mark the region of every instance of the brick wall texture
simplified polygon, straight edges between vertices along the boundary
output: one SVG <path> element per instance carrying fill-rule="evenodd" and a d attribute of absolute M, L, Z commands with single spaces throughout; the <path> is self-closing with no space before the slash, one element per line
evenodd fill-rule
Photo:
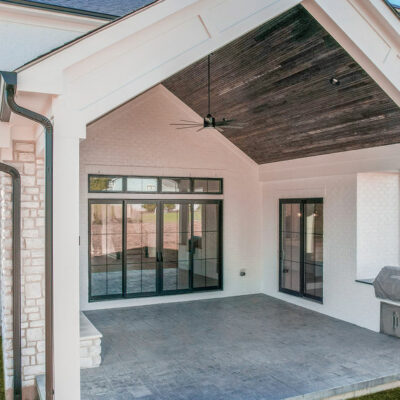
<path fill-rule="evenodd" d="M 35 144 L 31 142 L 14 141 L 13 146 L 13 160 L 4 161 L 17 168 L 21 174 L 22 188 L 21 211 L 22 220 L 21 225 L 22 287 L 22 318 L 22 375 L 24 391 L 24 398 L 28 399 L 35 383 L 34 377 L 45 372 L 45 330 L 44 247 L 44 160 L 36 156 Z M 0 196 L 1 206 L 0 210 L 1 238 L 1 296 L 3 348 L 5 363 L 5 387 L 9 398 L 11 394 L 13 370 L 12 331 L 12 189 L 12 181 L 6 174 L 1 174 L 0 181 Z"/>

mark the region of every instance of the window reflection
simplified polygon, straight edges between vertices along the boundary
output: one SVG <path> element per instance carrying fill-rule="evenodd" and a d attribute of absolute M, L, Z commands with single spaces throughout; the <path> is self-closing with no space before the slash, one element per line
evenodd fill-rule
<path fill-rule="evenodd" d="M 121 202 L 117 204 L 91 204 L 91 235 L 90 239 L 91 275 L 91 295 L 95 296 L 121 294 L 122 290 L 122 216 L 123 211 Z"/>
<path fill-rule="evenodd" d="M 285 200 L 281 202 L 280 241 L 280 288 L 303 296 L 307 296 L 322 300 L 323 292 L 323 202 L 318 200 Z"/>

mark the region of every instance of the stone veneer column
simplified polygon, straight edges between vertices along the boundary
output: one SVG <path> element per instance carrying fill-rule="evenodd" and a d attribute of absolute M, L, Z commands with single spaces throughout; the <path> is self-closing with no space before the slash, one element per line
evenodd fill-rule
<path fill-rule="evenodd" d="M 24 400 L 35 399 L 35 376 L 45 373 L 45 352 L 44 334 L 45 320 L 44 297 L 45 293 L 44 280 L 44 160 L 36 156 L 35 142 L 15 141 L 13 145 L 13 160 L 3 160 L 18 169 L 21 175 L 22 185 L 21 213 L 22 217 L 21 238 L 22 271 L 22 379 Z M 5 362 L 5 386 L 7 398 L 12 398 L 13 372 L 12 327 L 12 227 L 11 179 L 3 173 L 0 179 L 1 223 L 1 292 L 3 351 Z"/>

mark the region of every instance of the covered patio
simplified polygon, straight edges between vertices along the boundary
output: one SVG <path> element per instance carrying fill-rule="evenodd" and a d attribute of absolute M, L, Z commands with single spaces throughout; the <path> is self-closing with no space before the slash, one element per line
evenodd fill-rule
<path fill-rule="evenodd" d="M 105 399 L 110 400 L 134 399 L 157 400 L 288 399 L 296 398 L 309 399 L 326 398 L 394 382 L 400 378 L 400 342 L 395 338 L 376 333 L 282 301 L 260 294 L 217 299 L 85 312 L 87 316 L 103 335 L 102 365 L 98 368 L 81 370 L 81 395 L 83 400 Z"/>
<path fill-rule="evenodd" d="M 18 104 L 46 115 L 54 126 L 54 146 L 50 148 L 41 129 L 17 115 L 0 127 L 6 132 L 1 158 L 23 169 L 22 183 L 27 189 L 23 207 L 25 295 L 28 326 L 22 349 L 32 365 L 23 365 L 23 384 L 32 388 L 35 378 L 46 372 L 46 400 L 182 400 L 341 399 L 400 385 L 400 339 L 380 334 L 381 304 L 369 283 L 384 265 L 400 265 L 400 88 L 399 71 L 400 56 L 398 19 L 384 3 L 376 0 L 308 0 L 223 0 L 159 0 L 140 11 L 116 20 L 18 68 Z M 44 208 L 44 160 L 53 160 L 54 200 L 52 213 Z M 37 266 L 45 261 L 42 249 L 46 239 L 52 266 L 45 280 Z M 82 335 L 83 312 L 96 329 Z M 85 352 L 94 355 L 93 364 L 81 362 Z M 400 315 L 400 305 L 391 303 L 395 316 Z"/>

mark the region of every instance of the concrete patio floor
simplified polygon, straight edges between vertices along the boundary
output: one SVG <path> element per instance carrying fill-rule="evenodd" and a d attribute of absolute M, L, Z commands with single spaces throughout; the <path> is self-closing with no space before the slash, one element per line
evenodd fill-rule
<path fill-rule="evenodd" d="M 81 371 L 81 386 L 82 400 L 126 400 L 130 399 L 155 400 L 239 400 L 284 399 L 308 394 L 307 399 L 324 398 L 333 394 L 400 379 L 400 340 L 380 334 L 262 295 L 252 295 L 229 298 L 166 304 L 109 310 L 91 311 L 85 313 L 103 335 L 102 364 L 99 368 Z"/>

